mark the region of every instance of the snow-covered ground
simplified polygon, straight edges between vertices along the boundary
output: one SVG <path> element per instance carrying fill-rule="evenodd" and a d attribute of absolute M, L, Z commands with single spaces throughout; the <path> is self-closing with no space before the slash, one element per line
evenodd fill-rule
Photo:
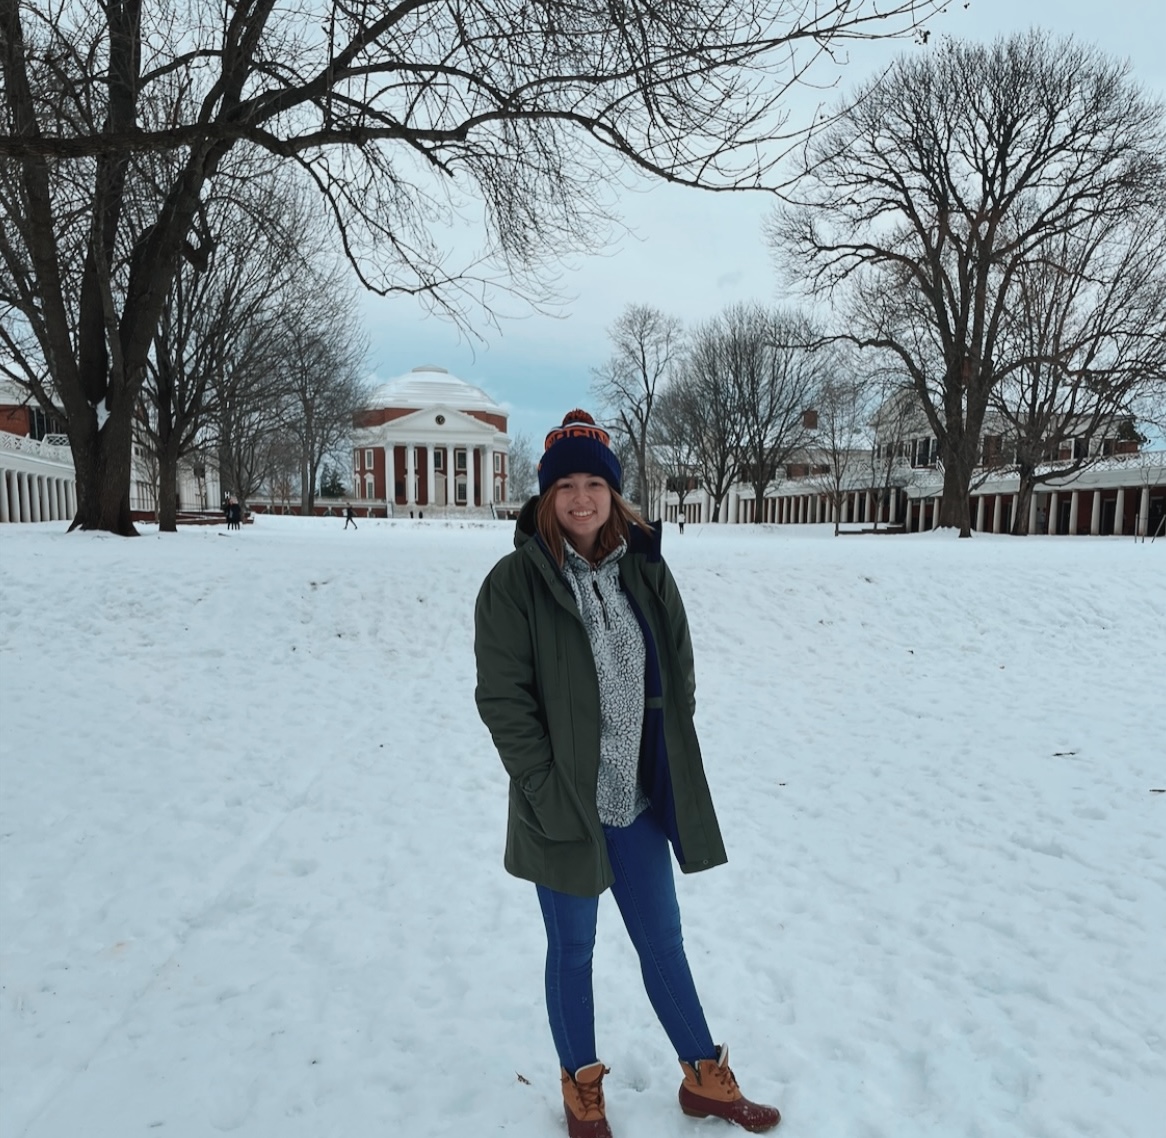
<path fill-rule="evenodd" d="M 0 1132 L 7 1138 L 194 1138 L 228 1130 L 257 1138 L 542 1138 L 564 1134 L 557 1067 L 542 1004 L 542 929 L 533 889 L 501 870 L 506 778 L 473 706 L 472 603 L 482 576 L 511 547 L 509 525 L 414 523 L 262 518 L 239 534 L 206 529 L 128 541 L 45 526 L 0 526 L 0 966 Z M 888 537 L 692 526 L 665 547 L 688 604 L 698 667 L 698 726 L 730 856 L 728 867 L 678 880 L 689 954 L 715 1038 L 727 1040 L 746 1093 L 782 1107 L 786 1138 L 1162 1138 L 1166 1121 L 1166 546 L 1116 539 Z M 602 903 L 596 965 L 598 1033 L 616 1138 L 713 1138 L 724 1124 L 685 1119 L 675 1104 L 680 1071 L 650 1010 L 613 902 Z"/>

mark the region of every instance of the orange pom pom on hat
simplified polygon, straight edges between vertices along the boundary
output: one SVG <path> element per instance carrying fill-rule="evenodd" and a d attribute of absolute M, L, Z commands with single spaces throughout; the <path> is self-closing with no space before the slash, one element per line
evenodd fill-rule
<path fill-rule="evenodd" d="M 545 493 L 558 479 L 577 473 L 593 474 L 604 478 L 618 494 L 622 488 L 622 470 L 618 459 L 610 447 L 610 435 L 597 425 L 590 414 L 580 409 L 574 409 L 565 415 L 561 426 L 551 430 L 544 443 L 545 450 L 538 467 L 539 491 Z"/>

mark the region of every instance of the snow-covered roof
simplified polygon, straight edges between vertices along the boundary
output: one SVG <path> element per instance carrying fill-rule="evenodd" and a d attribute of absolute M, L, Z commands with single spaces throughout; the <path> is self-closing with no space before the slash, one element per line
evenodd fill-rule
<path fill-rule="evenodd" d="M 439 404 L 461 410 L 478 410 L 505 413 L 501 407 L 483 390 L 451 374 L 447 369 L 427 363 L 394 378 L 374 389 L 367 403 L 368 409 L 392 408 L 421 408 Z"/>

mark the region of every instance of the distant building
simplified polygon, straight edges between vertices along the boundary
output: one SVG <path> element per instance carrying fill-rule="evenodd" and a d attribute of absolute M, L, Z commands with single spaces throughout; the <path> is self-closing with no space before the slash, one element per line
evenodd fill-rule
<path fill-rule="evenodd" d="M 884 405 L 872 423 L 873 446 L 849 454 L 837 506 L 832 492 L 831 469 L 813 449 L 793 458 L 767 487 L 759 504 L 752 486 L 739 480 L 729 490 L 722 507 L 721 520 L 731 524 L 760 520 L 775 524 L 834 524 L 836 509 L 840 525 L 889 528 L 905 533 L 936 528 L 944 483 L 938 444 L 920 408 Z M 1093 437 L 1070 437 L 1046 457 L 1041 472 L 1052 477 L 1036 485 L 1023 527 L 1030 534 L 1079 535 L 1151 535 L 1166 527 L 1166 451 L 1141 451 L 1133 421 L 1117 418 Z M 971 483 L 971 528 L 985 532 L 1010 532 L 1019 497 L 1019 479 L 1012 464 L 1016 454 L 1002 425 L 990 421 L 985 424 L 980 465 Z M 687 489 L 683 502 L 674 481 L 658 502 L 657 511 L 665 520 L 676 521 L 682 508 L 687 522 L 710 522 L 713 508 L 712 496 L 699 485 Z M 1082 458 L 1090 461 L 1084 468 L 1057 476 L 1058 467 L 1068 468 Z"/>
<path fill-rule="evenodd" d="M 77 508 L 76 478 L 71 449 L 63 426 L 28 400 L 27 393 L 9 381 L 0 378 L 0 522 L 34 522 L 73 519 Z M 216 471 L 202 460 L 180 460 L 178 472 L 178 511 L 183 512 L 218 511 L 221 497 Z M 156 466 L 139 442 L 134 442 L 131 481 L 131 512 L 136 521 L 153 521 L 156 517 Z"/>
<path fill-rule="evenodd" d="M 37 406 L 27 404 L 26 394 L 9 381 L 0 378 L 0 523 L 71 520 L 77 510 L 76 483 L 71 451 L 60 424 L 48 417 Z"/>
<path fill-rule="evenodd" d="M 508 415 L 493 399 L 480 389 L 434 365 L 423 365 L 376 388 L 366 406 L 355 417 L 352 437 L 354 496 L 373 508 L 369 512 L 399 513 L 403 510 L 498 513 L 497 508 L 508 503 L 509 448 Z"/>

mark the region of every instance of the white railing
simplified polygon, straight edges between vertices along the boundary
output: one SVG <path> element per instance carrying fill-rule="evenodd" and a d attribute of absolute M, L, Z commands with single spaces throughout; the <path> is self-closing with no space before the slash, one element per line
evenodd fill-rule
<path fill-rule="evenodd" d="M 0 430 L 0 449 L 29 455 L 39 458 L 72 466 L 72 457 L 66 435 L 49 435 L 43 440 L 36 440 L 29 436 L 16 435 Z"/>

